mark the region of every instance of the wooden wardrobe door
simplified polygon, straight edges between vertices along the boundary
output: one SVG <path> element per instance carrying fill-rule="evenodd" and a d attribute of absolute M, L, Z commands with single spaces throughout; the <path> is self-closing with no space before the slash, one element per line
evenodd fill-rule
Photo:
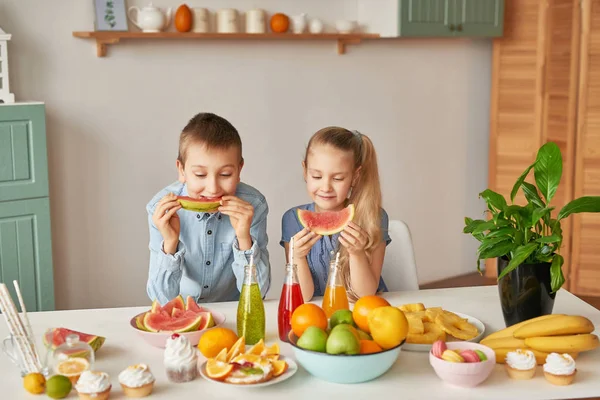
<path fill-rule="evenodd" d="M 490 130 L 489 170 L 488 184 L 490 188 L 502 194 L 510 201 L 510 193 L 516 179 L 534 160 L 541 138 L 542 83 L 544 32 L 543 21 L 545 17 L 546 7 L 544 3 L 537 0 L 506 0 L 505 5 L 504 36 L 494 40 L 493 49 Z M 496 260 L 486 260 L 486 276 L 497 277 Z M 520 192 L 514 201 L 521 204 L 525 201 L 524 197 Z"/>
<path fill-rule="evenodd" d="M 555 218 L 562 207 L 573 199 L 573 187 L 575 159 L 575 137 L 576 129 L 579 62 L 580 28 L 580 5 L 578 0 L 548 0 L 544 24 L 545 28 L 544 63 L 542 89 L 541 140 L 538 146 L 549 141 L 557 142 L 563 157 L 563 172 L 560 185 L 551 204 L 556 207 L 552 214 Z M 561 221 L 564 239 L 560 254 L 564 257 L 563 273 L 566 279 L 565 288 L 570 286 L 569 276 L 571 263 L 572 218 Z"/>
<path fill-rule="evenodd" d="M 582 19 L 579 82 L 579 89 L 576 161 L 575 165 L 574 198 L 590 195 L 600 195 L 600 0 L 582 0 Z M 573 225 L 571 291 L 581 295 L 600 295 L 600 220 L 600 214 L 577 214 L 572 216 Z"/>

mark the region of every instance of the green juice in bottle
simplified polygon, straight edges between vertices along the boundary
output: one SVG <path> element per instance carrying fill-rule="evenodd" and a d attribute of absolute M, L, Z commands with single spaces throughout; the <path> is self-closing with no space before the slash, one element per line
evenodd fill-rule
<path fill-rule="evenodd" d="M 261 294 L 256 275 L 256 267 L 253 265 L 245 265 L 244 278 L 237 311 L 237 332 L 239 337 L 244 336 L 246 344 L 254 345 L 261 339 L 265 339 L 265 312 Z"/>

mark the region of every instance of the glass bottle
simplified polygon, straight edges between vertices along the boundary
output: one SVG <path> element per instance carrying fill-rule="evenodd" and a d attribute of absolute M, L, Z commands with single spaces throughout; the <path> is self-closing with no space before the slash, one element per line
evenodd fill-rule
<path fill-rule="evenodd" d="M 261 339 L 265 339 L 265 313 L 263 301 L 257 279 L 256 268 L 251 259 L 250 264 L 245 266 L 244 273 L 244 278 L 237 311 L 237 332 L 239 337 L 244 336 L 246 344 L 255 344 Z"/>
<path fill-rule="evenodd" d="M 289 341 L 288 336 L 291 329 L 291 317 L 295 309 L 304 303 L 300 285 L 297 274 L 297 265 L 288 263 L 286 266 L 286 274 L 280 298 L 278 312 L 278 329 L 280 341 Z"/>
<path fill-rule="evenodd" d="M 46 365 L 56 374 L 61 374 L 67 376 L 72 382 L 75 385 L 80 374 L 86 370 L 93 370 L 95 359 L 95 354 L 93 348 L 87 343 L 80 340 L 78 334 L 68 334 L 65 339 L 65 342 L 60 345 L 55 349 L 48 352 Z"/>
<path fill-rule="evenodd" d="M 322 304 L 322 307 L 328 319 L 336 311 L 342 309 L 349 309 L 349 303 L 345 286 L 342 279 L 339 268 L 339 253 L 337 253 L 336 257 L 330 261 L 330 265 L 327 285 L 325 291 Z"/>

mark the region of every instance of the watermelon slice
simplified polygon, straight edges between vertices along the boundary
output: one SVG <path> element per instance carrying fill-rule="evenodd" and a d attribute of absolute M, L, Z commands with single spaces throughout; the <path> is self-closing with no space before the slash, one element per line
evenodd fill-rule
<path fill-rule="evenodd" d="M 136 327 L 141 330 L 146 331 L 148 331 L 145 326 L 144 323 L 144 318 L 146 314 L 147 313 L 145 313 L 138 315 L 136 318 Z"/>
<path fill-rule="evenodd" d="M 61 327 L 49 329 L 43 336 L 43 342 L 45 346 L 55 349 L 66 341 L 66 337 L 71 334 L 74 334 L 78 336 L 80 341 L 88 343 L 93 349 L 95 353 L 101 348 L 105 341 L 105 338 L 100 336 L 87 334 Z"/>
<path fill-rule="evenodd" d="M 355 209 L 352 203 L 345 208 L 339 211 L 314 212 L 307 210 L 297 209 L 297 215 L 299 220 L 303 227 L 308 228 L 314 233 L 325 236 L 341 232 L 353 218 Z"/>
<path fill-rule="evenodd" d="M 162 313 L 146 313 L 144 317 L 144 325 L 148 331 L 153 332 L 164 332 L 164 331 L 181 333 L 184 332 L 196 331 L 206 316 L 200 315 L 196 315 L 188 317 L 184 316 L 174 319 Z"/>
<path fill-rule="evenodd" d="M 202 307 L 197 304 L 195 300 L 192 296 L 187 296 L 186 301 L 186 310 L 192 311 L 197 313 L 206 311 L 202 308 Z"/>
<path fill-rule="evenodd" d="M 198 212 L 216 212 L 220 204 L 221 197 L 215 198 L 207 198 L 197 199 L 186 196 L 177 196 L 178 201 L 184 209 L 191 211 Z"/>
<path fill-rule="evenodd" d="M 172 314 L 174 309 L 185 310 L 185 305 L 183 297 L 179 295 L 167 303 L 158 310 L 166 312 L 170 317 Z"/>

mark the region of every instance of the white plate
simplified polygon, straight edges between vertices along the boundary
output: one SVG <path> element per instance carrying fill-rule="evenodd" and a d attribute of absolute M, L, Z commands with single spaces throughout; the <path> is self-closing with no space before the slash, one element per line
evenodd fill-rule
<path fill-rule="evenodd" d="M 478 329 L 479 335 L 472 339 L 468 340 L 468 342 L 473 342 L 477 343 L 483 338 L 485 331 L 485 325 L 478 319 L 468 315 L 462 313 L 450 311 L 457 315 L 468 320 L 468 322 L 472 324 Z M 430 352 L 432 345 L 430 344 L 418 344 L 406 343 L 402 347 L 403 351 Z"/>
<path fill-rule="evenodd" d="M 280 355 L 280 360 L 285 360 L 288 365 L 288 369 L 281 375 L 277 377 L 273 378 L 268 381 L 263 382 L 255 384 L 234 384 L 222 381 L 219 381 L 209 378 L 206 372 L 206 361 L 200 366 L 199 371 L 203 378 L 214 383 L 229 386 L 241 387 L 245 388 L 252 387 L 258 387 L 267 386 L 279 383 L 288 379 L 294 375 L 297 371 L 298 367 L 295 361 L 291 358 Z"/>

